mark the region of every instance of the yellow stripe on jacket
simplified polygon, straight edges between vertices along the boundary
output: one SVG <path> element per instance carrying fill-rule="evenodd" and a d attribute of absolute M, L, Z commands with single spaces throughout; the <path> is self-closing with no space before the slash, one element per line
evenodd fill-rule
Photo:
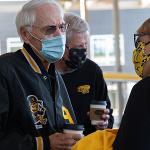
<path fill-rule="evenodd" d="M 37 149 L 38 150 L 43 150 L 43 141 L 42 137 L 36 137 Z"/>
<path fill-rule="evenodd" d="M 41 71 L 39 67 L 32 57 L 30 55 L 25 48 L 22 48 L 21 51 L 24 55 L 28 62 L 35 72 L 40 73 L 41 75 Z"/>

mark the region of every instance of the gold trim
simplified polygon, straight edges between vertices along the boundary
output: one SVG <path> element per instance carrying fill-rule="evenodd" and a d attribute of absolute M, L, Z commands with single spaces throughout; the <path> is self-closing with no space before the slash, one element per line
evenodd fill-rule
<path fill-rule="evenodd" d="M 36 137 L 37 146 L 37 150 L 43 150 L 43 141 L 42 137 Z"/>
<path fill-rule="evenodd" d="M 33 68 L 34 71 L 41 74 L 41 71 L 39 67 L 32 57 L 30 55 L 25 48 L 22 48 L 21 50 L 27 60 L 32 68 Z"/>

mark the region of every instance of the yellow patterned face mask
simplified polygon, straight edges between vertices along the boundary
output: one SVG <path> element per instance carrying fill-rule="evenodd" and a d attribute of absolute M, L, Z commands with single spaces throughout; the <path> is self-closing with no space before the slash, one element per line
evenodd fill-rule
<path fill-rule="evenodd" d="M 149 61 L 150 57 L 150 55 L 146 55 L 144 51 L 145 51 L 145 45 L 147 45 L 143 42 L 138 42 L 137 48 L 135 50 L 134 48 L 133 54 L 133 58 L 132 58 L 135 69 L 136 72 L 138 76 L 143 77 L 143 74 L 144 64 Z"/>

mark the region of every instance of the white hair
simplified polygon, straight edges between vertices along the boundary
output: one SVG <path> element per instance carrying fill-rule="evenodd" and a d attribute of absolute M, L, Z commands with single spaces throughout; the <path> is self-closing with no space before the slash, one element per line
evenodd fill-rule
<path fill-rule="evenodd" d="M 64 21 L 68 24 L 68 28 L 66 32 L 66 43 L 68 43 L 73 33 L 83 33 L 90 32 L 89 26 L 87 22 L 80 17 L 74 13 L 68 12 L 69 13 L 65 13 L 64 16 Z"/>
<path fill-rule="evenodd" d="M 28 26 L 32 27 L 32 26 L 35 22 L 37 17 L 35 11 L 37 7 L 47 4 L 52 5 L 56 5 L 60 10 L 62 17 L 64 16 L 63 10 L 62 8 L 56 1 L 52 0 L 30 0 L 30 1 L 26 3 L 18 13 L 16 17 L 16 26 L 18 33 L 20 36 L 21 38 L 20 32 L 20 28 L 23 27 L 28 27 Z"/>

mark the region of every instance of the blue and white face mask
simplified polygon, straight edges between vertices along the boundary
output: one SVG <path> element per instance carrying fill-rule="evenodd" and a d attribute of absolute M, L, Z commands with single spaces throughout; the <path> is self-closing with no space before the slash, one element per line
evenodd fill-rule
<path fill-rule="evenodd" d="M 63 56 L 65 49 L 66 37 L 65 35 L 62 35 L 54 37 L 41 40 L 42 44 L 42 48 L 40 52 L 43 57 L 50 63 L 53 63 L 61 59 Z"/>
<path fill-rule="evenodd" d="M 40 51 L 39 51 L 40 53 L 43 57 L 45 59 L 50 63 L 53 63 L 61 59 L 63 56 L 65 50 L 66 36 L 65 34 L 49 38 L 43 39 L 41 40 L 33 35 L 29 32 L 31 36 L 38 40 L 42 42 L 42 47 Z"/>

